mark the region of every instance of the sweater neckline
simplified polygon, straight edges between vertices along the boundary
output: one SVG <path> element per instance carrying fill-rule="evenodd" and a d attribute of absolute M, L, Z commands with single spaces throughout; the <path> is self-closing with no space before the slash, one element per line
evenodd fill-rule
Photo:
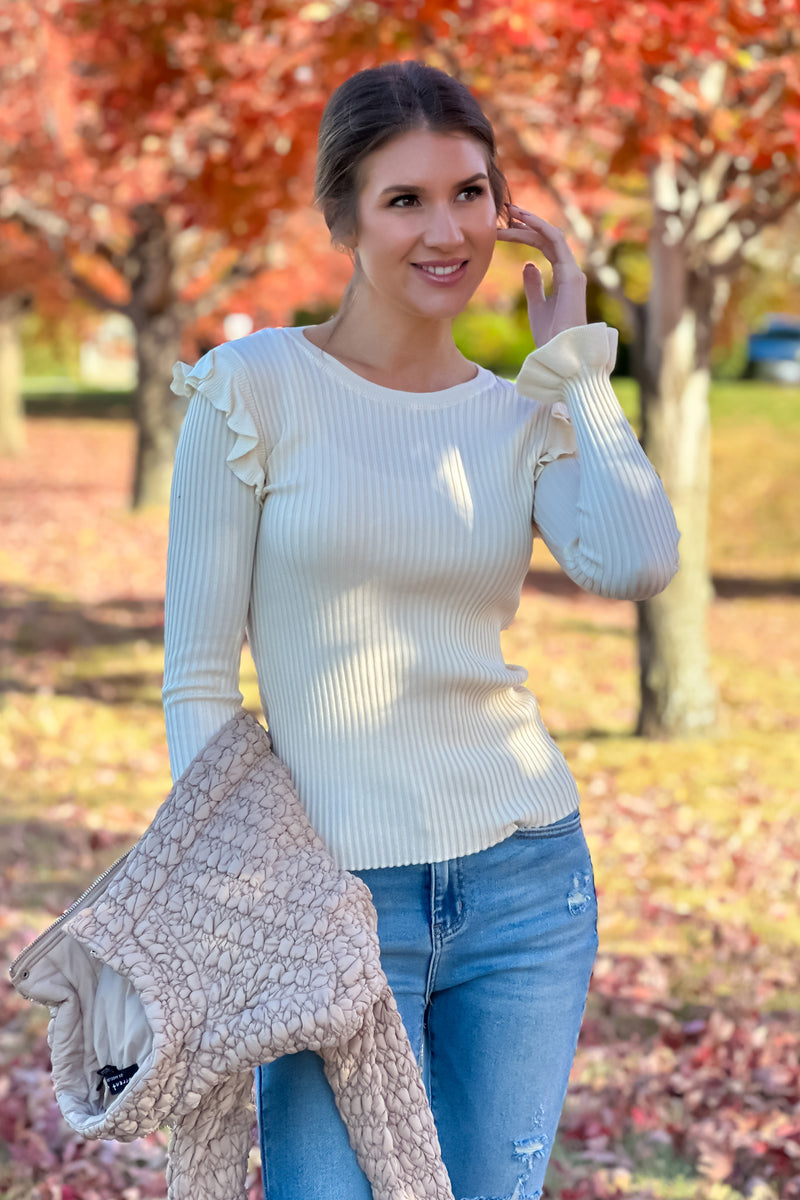
<path fill-rule="evenodd" d="M 494 376 L 485 368 L 476 363 L 476 375 L 470 380 L 435 391 L 415 392 L 392 388 L 377 384 L 365 378 L 313 343 L 305 335 L 305 330 L 312 327 L 311 325 L 284 327 L 284 332 L 291 336 L 315 362 L 321 368 L 351 389 L 379 402 L 411 408 L 425 409 L 444 408 L 464 402 L 493 384 Z"/>

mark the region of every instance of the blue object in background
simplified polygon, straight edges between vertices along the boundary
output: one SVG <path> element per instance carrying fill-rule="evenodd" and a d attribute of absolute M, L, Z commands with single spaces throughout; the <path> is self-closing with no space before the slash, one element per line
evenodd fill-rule
<path fill-rule="evenodd" d="M 748 357 L 747 376 L 790 384 L 800 384 L 800 316 L 788 314 L 772 314 L 766 318 L 762 329 L 750 335 L 748 342 Z"/>

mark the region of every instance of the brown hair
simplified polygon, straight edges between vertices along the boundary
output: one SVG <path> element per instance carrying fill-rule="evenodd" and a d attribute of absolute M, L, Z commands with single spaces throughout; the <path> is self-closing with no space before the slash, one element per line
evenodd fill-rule
<path fill-rule="evenodd" d="M 335 89 L 325 107 L 319 131 L 314 200 L 322 212 L 334 242 L 343 239 L 356 229 L 360 166 L 367 156 L 399 135 L 423 128 L 438 133 L 462 134 L 476 139 L 485 151 L 490 186 L 499 216 L 504 216 L 510 196 L 507 182 L 496 161 L 496 145 L 492 126 L 472 94 L 460 81 L 440 70 L 414 61 L 403 61 L 361 70 Z"/>

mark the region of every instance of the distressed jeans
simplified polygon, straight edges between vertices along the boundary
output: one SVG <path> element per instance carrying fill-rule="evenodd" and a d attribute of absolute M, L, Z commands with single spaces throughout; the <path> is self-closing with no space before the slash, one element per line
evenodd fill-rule
<path fill-rule="evenodd" d="M 595 891 L 589 854 L 577 811 L 552 825 L 518 831 L 498 845 L 471 855 L 439 863 L 359 871 L 372 893 L 378 916 L 381 960 L 423 1074 L 456 1200 L 534 1200 L 539 1196 L 566 1091 L 597 945 Z M 355 1158 L 317 1054 L 302 1051 L 258 1069 L 257 1090 L 265 1200 L 371 1200 L 372 1191 Z"/>

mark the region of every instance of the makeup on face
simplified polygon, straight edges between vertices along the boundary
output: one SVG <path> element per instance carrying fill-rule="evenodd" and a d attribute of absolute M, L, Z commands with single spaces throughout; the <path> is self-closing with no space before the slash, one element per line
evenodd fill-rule
<path fill-rule="evenodd" d="M 497 216 L 481 145 L 469 137 L 418 130 L 399 136 L 364 160 L 355 246 L 362 281 L 373 291 L 376 303 L 398 304 L 432 317 L 452 317 L 464 307 L 488 268 L 496 237 Z"/>

